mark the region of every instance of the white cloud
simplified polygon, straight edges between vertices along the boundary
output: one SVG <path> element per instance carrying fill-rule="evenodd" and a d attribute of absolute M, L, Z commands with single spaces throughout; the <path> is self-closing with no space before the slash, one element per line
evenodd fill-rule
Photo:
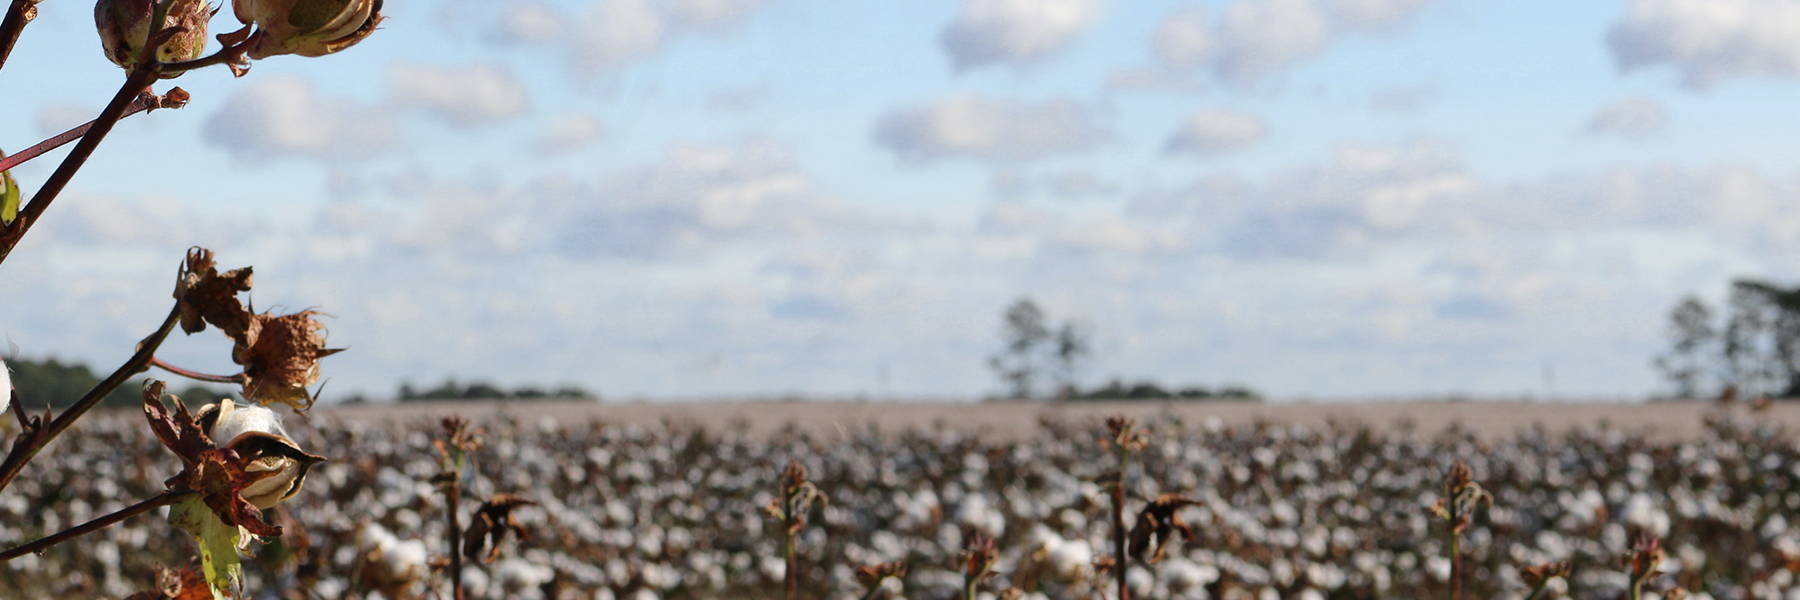
<path fill-rule="evenodd" d="M 1587 132 L 1597 135 L 1607 135 L 1633 139 L 1643 139 L 1659 133 L 1667 126 L 1668 118 L 1667 110 L 1661 103 L 1649 98 L 1635 97 L 1624 99 L 1602 108 L 1591 117 L 1587 125 Z"/>
<path fill-rule="evenodd" d="M 204 126 L 203 137 L 208 142 L 232 150 L 235 157 L 256 160 L 288 156 L 307 157 L 326 161 L 365 158 L 392 148 L 399 137 L 388 116 L 378 109 L 342 99 L 321 97 L 310 82 L 293 77 L 269 76 L 251 81 L 232 95 L 219 110 L 211 115 Z"/>
<path fill-rule="evenodd" d="M 939 41 L 958 71 L 998 64 L 1022 66 L 1040 62 L 1068 44 L 1098 18 L 1102 8 L 1102 0 L 965 0 L 961 15 L 941 32 Z"/>
<path fill-rule="evenodd" d="M 669 11 L 678 22 L 697 27 L 714 27 L 731 25 L 743 19 L 764 4 L 766 0 L 671 0 L 668 4 Z"/>
<path fill-rule="evenodd" d="M 913 106 L 889 111 L 876 122 L 874 140 L 905 160 L 922 162 L 951 157 L 963 157 L 999 163 L 1029 161 L 1056 155 L 1092 150 L 1110 136 L 1097 122 L 1098 118 L 1091 109 L 1067 100 L 1028 102 L 992 99 L 969 95 L 958 95 L 924 106 Z"/>
<path fill-rule="evenodd" d="M 1255 115 L 1223 111 L 1202 111 L 1188 117 L 1164 142 L 1164 152 L 1170 154 L 1216 155 L 1246 148 L 1262 140 L 1266 135 L 1266 125 L 1263 119 Z"/>
<path fill-rule="evenodd" d="M 395 63 L 389 69 L 389 89 L 394 99 L 402 105 L 423 110 L 454 126 L 467 127 L 490 124 L 525 114 L 528 104 L 526 87 L 510 70 L 499 65 L 481 64 L 458 68 L 447 68 L 401 63 Z"/>
<path fill-rule="evenodd" d="M 494 34 L 496 39 L 504 43 L 537 44 L 547 44 L 559 40 L 566 33 L 565 16 L 553 6 L 542 2 L 528 1 L 505 3 L 501 10 Z"/>
<path fill-rule="evenodd" d="M 589 71 L 597 70 L 630 59 L 649 54 L 661 46 L 663 41 L 666 25 L 652 3 L 646 0 L 613 0 L 598 3 L 582 24 L 577 34 L 573 50 L 577 67 Z"/>
<path fill-rule="evenodd" d="M 590 145 L 601 136 L 602 128 L 599 119 L 591 115 L 582 113 L 567 113 L 556 117 L 547 122 L 540 134 L 535 147 L 540 153 L 553 154 L 563 153 Z"/>
<path fill-rule="evenodd" d="M 1164 66 L 1176 69 L 1202 68 L 1224 83 L 1241 86 L 1254 84 L 1316 55 L 1338 39 L 1351 34 L 1392 30 L 1425 6 L 1430 0 L 1237 0 L 1226 6 L 1216 18 L 1204 7 L 1173 12 L 1159 25 L 1152 44 Z"/>
<path fill-rule="evenodd" d="M 673 38 L 694 31 L 722 32 L 743 20 L 764 3 L 760 0 L 679 0 L 671 2 L 656 2 L 649 0 L 604 0 L 596 3 L 576 27 L 569 48 L 571 62 L 579 74 L 590 75 L 654 54 Z"/>
<path fill-rule="evenodd" d="M 1800 5 L 1788 0 L 1631 0 L 1624 17 L 1609 30 L 1606 40 L 1617 66 L 1623 72 L 1663 65 L 1675 68 L 1685 86 L 1704 89 L 1728 78 L 1755 75 L 1793 77 L 1800 74 Z"/>

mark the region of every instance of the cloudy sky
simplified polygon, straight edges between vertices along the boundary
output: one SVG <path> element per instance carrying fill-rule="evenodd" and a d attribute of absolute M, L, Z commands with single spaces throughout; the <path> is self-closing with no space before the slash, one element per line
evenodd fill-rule
<path fill-rule="evenodd" d="M 1482 1 L 1478 0 L 921 0 L 895 3 L 809 0 L 388 1 L 385 30 L 339 56 L 261 60 L 242 80 L 215 69 L 174 80 L 195 96 L 189 108 L 133 117 L 121 126 L 0 272 L 0 330 L 23 351 L 115 365 L 166 311 L 176 265 L 189 244 L 212 247 L 227 265 L 255 265 L 257 308 L 321 308 L 345 353 L 327 360 L 328 397 L 357 391 L 386 396 L 399 380 L 490 379 L 507 384 L 575 382 L 616 398 L 779 394 L 965 397 L 997 390 L 983 358 L 997 347 L 999 311 L 1023 295 L 1094 333 L 1096 352 L 1085 379 L 1152 377 L 1172 383 L 1242 382 L 1286 399 L 1435 394 L 1641 395 L 1660 386 L 1647 361 L 1660 347 L 1664 312 L 1686 292 L 1719 296 L 1731 276 L 1800 277 L 1800 3 L 1789 0 Z M 10 119 L 0 120 L 0 145 L 19 148 L 94 115 L 123 75 L 102 57 L 86 5 L 47 1 L 1 75 Z M 204 370 L 228 371 L 224 342 L 212 331 L 173 342 L 164 355 Z M 17 170 L 28 191 L 48 174 L 60 153 Z"/>

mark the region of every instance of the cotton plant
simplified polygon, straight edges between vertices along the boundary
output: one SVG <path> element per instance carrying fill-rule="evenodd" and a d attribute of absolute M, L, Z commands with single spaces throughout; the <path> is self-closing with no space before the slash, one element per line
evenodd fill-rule
<path fill-rule="evenodd" d="M 301 413 L 315 400 L 321 359 L 339 350 L 326 347 L 324 328 L 313 311 L 284 314 L 256 311 L 238 298 L 251 287 L 250 268 L 218 272 L 211 251 L 195 248 L 180 262 L 171 311 L 158 328 L 138 342 L 131 357 L 60 414 L 47 409 L 33 414 L 33 389 L 15 389 L 10 373 L 0 360 L 0 386 L 18 428 L 0 468 L 0 493 L 17 479 L 25 466 L 130 377 L 154 365 L 179 376 L 238 385 L 244 402 L 229 399 L 192 411 L 178 398 L 165 394 L 163 382 L 149 379 L 144 388 L 142 410 L 147 428 L 179 462 L 161 493 L 92 520 L 0 552 L 0 561 L 12 561 L 167 505 L 171 524 L 193 535 L 198 550 L 200 570 L 172 569 L 158 576 L 158 588 L 134 598 L 187 596 L 202 584 L 211 596 L 243 595 L 239 553 L 251 551 L 256 540 L 278 538 L 284 530 L 262 512 L 299 494 L 310 470 L 326 458 L 304 450 L 285 430 L 278 407 Z M 230 7 L 241 28 L 208 38 L 210 23 L 221 9 L 202 0 L 99 0 L 92 9 L 101 54 L 125 71 L 124 82 L 96 118 L 12 154 L 0 153 L 0 263 L 6 261 L 119 121 L 136 114 L 183 107 L 193 98 L 178 86 L 156 91 L 158 83 L 204 67 L 223 66 L 239 77 L 247 75 L 252 61 L 283 55 L 318 57 L 343 51 L 372 35 L 383 21 L 381 0 L 235 0 Z M 234 342 L 230 358 L 240 371 L 230 375 L 208 375 L 168 364 L 155 355 L 177 326 L 189 335 L 215 327 Z M 0 27 L 0 68 L 4 67 L 15 43 L 40 10 L 38 0 L 11 0 Z M 30 197 L 10 169 L 69 143 L 76 144 Z M 30 86 L 8 86 L 13 96 Z M 48 451 L 70 452 L 66 444 Z"/>

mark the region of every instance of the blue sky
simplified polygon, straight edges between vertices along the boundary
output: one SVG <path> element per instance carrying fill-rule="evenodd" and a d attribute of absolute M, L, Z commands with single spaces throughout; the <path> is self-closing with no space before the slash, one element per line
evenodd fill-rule
<path fill-rule="evenodd" d="M 1789 0 L 1652 0 L 1500 3 L 1465 0 L 954 0 L 880 3 L 791 0 L 576 0 L 389 2 L 384 28 L 359 46 L 326 58 L 272 57 L 238 80 L 216 69 L 171 80 L 194 94 L 190 107 L 126 120 L 3 269 L 4 332 L 23 352 L 114 364 L 164 312 L 176 262 L 191 243 L 214 248 L 226 264 L 257 266 L 257 307 L 322 308 L 344 353 L 327 360 L 327 397 L 357 391 L 385 396 L 399 380 L 484 379 L 508 384 L 576 382 L 610 397 L 688 398 L 779 394 L 970 397 L 998 389 L 985 367 L 1005 304 L 1024 295 L 1093 332 L 1097 351 L 1083 379 L 1152 378 L 1176 384 L 1240 382 L 1288 399 L 1442 394 L 1637 395 L 1654 391 L 1664 312 L 1688 292 L 1717 297 L 1732 276 L 1800 278 L 1799 128 L 1800 4 Z M 0 123 L 0 148 L 20 148 L 93 115 L 123 75 L 102 57 L 88 10 L 46 3 L 2 73 L 12 117 Z M 171 343 L 165 355 L 196 368 L 227 371 L 226 343 L 210 332 Z M 16 170 L 28 190 L 48 175 L 60 153 Z"/>

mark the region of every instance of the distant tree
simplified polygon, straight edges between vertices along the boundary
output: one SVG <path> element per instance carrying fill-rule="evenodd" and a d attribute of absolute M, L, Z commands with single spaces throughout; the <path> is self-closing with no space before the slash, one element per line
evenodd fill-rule
<path fill-rule="evenodd" d="M 1711 309 L 1700 298 L 1689 296 L 1670 311 L 1667 335 L 1672 343 L 1669 351 L 1655 358 L 1653 362 L 1673 387 L 1675 395 L 1680 398 L 1694 398 L 1701 394 L 1700 386 L 1708 365 L 1713 359 L 1708 352 L 1719 336 L 1712 323 L 1714 317 Z"/>
<path fill-rule="evenodd" d="M 989 358 L 989 365 L 1008 387 L 1009 392 L 1013 398 L 1031 398 L 1041 371 L 1040 355 L 1051 338 L 1051 331 L 1044 312 L 1036 303 L 1027 298 L 1021 298 L 1008 307 L 1004 313 L 1001 333 L 1004 346 L 1002 350 Z"/>
<path fill-rule="evenodd" d="M 1685 298 L 1670 311 L 1668 327 L 1669 349 L 1652 361 L 1679 395 L 1691 397 L 1705 394 L 1700 388 L 1708 370 L 1706 356 L 1712 353 L 1716 358 L 1712 372 L 1721 384 L 1734 386 L 1747 395 L 1771 395 L 1791 398 L 1800 397 L 1800 289 L 1753 279 L 1740 279 L 1732 282 L 1723 319 L 1697 298 Z"/>
<path fill-rule="evenodd" d="M 1066 396 L 1074 392 L 1078 380 L 1080 367 L 1091 351 L 1091 344 L 1085 331 L 1071 322 L 1065 322 L 1057 331 L 1055 335 L 1054 361 L 1060 389 L 1059 393 Z"/>
<path fill-rule="evenodd" d="M 1733 301 L 1742 297 L 1741 303 L 1754 319 L 1747 317 L 1743 333 L 1749 337 L 1745 342 L 1745 357 L 1754 361 L 1757 366 L 1751 370 L 1755 382 L 1762 384 L 1749 389 L 1789 397 L 1800 396 L 1800 288 L 1788 288 L 1767 282 L 1754 280 L 1738 280 L 1733 283 Z"/>
<path fill-rule="evenodd" d="M 55 358 L 40 359 L 12 358 L 5 363 L 11 368 L 11 376 L 21 401 L 28 410 L 40 410 L 45 406 L 63 409 L 80 400 L 83 395 L 98 384 L 101 379 L 84 363 L 64 362 Z M 104 398 L 98 406 L 104 407 L 136 407 L 142 404 L 141 378 L 120 386 Z M 194 408 L 229 397 L 229 393 L 199 385 L 191 385 L 176 393 L 185 403 Z"/>

